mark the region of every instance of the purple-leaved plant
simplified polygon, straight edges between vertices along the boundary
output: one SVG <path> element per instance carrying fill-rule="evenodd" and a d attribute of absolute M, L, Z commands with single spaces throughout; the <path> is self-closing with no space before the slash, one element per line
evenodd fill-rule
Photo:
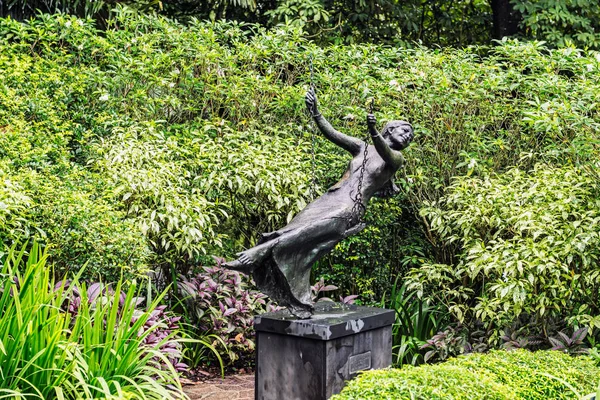
<path fill-rule="evenodd" d="M 175 337 L 165 341 L 167 337 L 171 336 L 173 332 L 179 329 L 179 321 L 181 317 L 172 314 L 166 311 L 166 306 L 162 305 L 151 310 L 148 318 L 140 331 L 139 337 L 143 337 L 142 344 L 150 347 L 154 347 L 164 341 L 159 350 L 166 356 L 177 371 L 182 372 L 187 371 L 188 367 L 182 360 L 182 347 Z M 114 292 L 109 285 L 97 282 L 89 285 L 86 290 L 86 298 L 91 308 L 99 304 L 111 304 L 115 300 Z M 69 290 L 70 297 L 66 299 L 64 304 L 65 310 L 73 316 L 76 316 L 81 306 L 82 298 L 80 285 L 76 285 Z M 142 306 L 146 299 L 142 297 L 134 297 L 131 299 L 132 305 L 136 309 L 130 322 L 131 327 L 145 311 Z M 125 292 L 121 291 L 118 298 L 119 307 L 117 312 L 120 316 L 123 310 L 126 306 L 127 297 Z M 70 281 L 60 281 L 55 285 L 55 289 L 60 288 L 64 283 L 65 287 L 72 285 Z M 150 334 L 144 335 L 148 330 L 153 330 Z"/>
<path fill-rule="evenodd" d="M 585 354 L 589 353 L 589 350 L 584 342 L 584 340 L 587 335 L 588 331 L 588 327 L 584 327 L 577 330 L 570 336 L 569 336 L 563 332 L 558 332 L 558 335 L 554 337 L 549 337 L 548 339 L 553 346 L 550 350 L 555 350 L 564 352 L 572 355 L 577 354 Z"/>
<path fill-rule="evenodd" d="M 430 339 L 423 345 L 419 348 L 424 349 L 428 348 L 430 349 L 424 356 L 424 360 L 426 363 L 431 359 L 435 358 L 439 361 L 444 361 L 450 357 L 472 352 L 472 347 L 468 342 L 466 336 L 466 331 L 460 328 L 456 328 L 449 326 L 445 331 L 439 332 Z"/>
<path fill-rule="evenodd" d="M 215 258 L 216 266 L 212 267 L 203 267 L 199 273 L 189 277 L 180 277 L 178 284 L 178 294 L 189 324 L 197 331 L 193 336 L 204 337 L 214 334 L 221 338 L 224 345 L 229 364 L 248 356 L 252 355 L 255 348 L 253 323 L 255 316 L 261 313 L 276 311 L 283 308 L 272 304 L 265 295 L 255 290 L 251 278 L 237 272 L 219 267 L 224 260 L 220 258 Z M 336 290 L 337 286 L 327 285 L 321 280 L 311 287 L 314 301 L 321 293 Z M 352 295 L 339 298 L 343 304 L 352 304 L 358 296 Z M 215 341 L 214 345 L 218 347 L 220 343 Z"/>
<path fill-rule="evenodd" d="M 200 336 L 214 334 L 220 337 L 225 345 L 225 353 L 230 364 L 244 357 L 251 355 L 255 349 L 253 321 L 255 315 L 268 311 L 276 311 L 276 307 L 267 302 L 267 298 L 264 294 L 252 289 L 252 283 L 250 278 L 235 271 L 225 269 L 220 267 L 221 259 L 217 259 L 217 266 L 211 267 L 203 267 L 202 271 L 190 277 L 181 277 L 178 283 L 178 291 L 184 305 L 191 324 L 195 326 Z"/>
<path fill-rule="evenodd" d="M 324 282 L 324 277 L 311 286 L 311 290 L 312 300 L 315 302 L 319 300 L 334 301 L 328 297 L 318 297 L 321 293 L 333 291 L 338 290 L 338 287 L 334 285 L 328 285 Z M 350 295 L 346 296 L 339 296 L 340 303 L 345 304 L 354 304 L 355 300 L 360 296 L 357 295 Z"/>

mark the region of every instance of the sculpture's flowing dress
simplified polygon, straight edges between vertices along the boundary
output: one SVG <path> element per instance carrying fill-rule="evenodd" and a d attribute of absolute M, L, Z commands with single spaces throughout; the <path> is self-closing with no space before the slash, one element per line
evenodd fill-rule
<path fill-rule="evenodd" d="M 259 248 L 266 255 L 253 271 L 253 277 L 259 289 L 267 294 L 282 305 L 290 307 L 303 307 L 312 303 L 309 283 L 312 264 L 335 247 L 343 239 L 349 235 L 359 222 L 365 209 L 360 208 L 358 213 L 354 211 L 356 191 L 359 185 L 361 167 L 364 159 L 362 148 L 358 155 L 353 158 L 341 180 L 321 196 L 308 205 L 290 221 L 288 225 L 279 230 L 264 234 L 255 248 Z M 365 205 L 374 194 L 389 185 L 396 170 L 387 165 L 377 152 L 374 146 L 370 145 L 362 183 L 363 204 Z"/>

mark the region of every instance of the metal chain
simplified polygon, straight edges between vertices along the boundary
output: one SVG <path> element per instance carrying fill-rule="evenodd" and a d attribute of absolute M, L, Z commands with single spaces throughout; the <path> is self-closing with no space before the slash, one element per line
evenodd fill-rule
<path fill-rule="evenodd" d="M 354 223 L 355 216 L 358 216 L 358 223 L 363 221 L 361 213 L 364 215 L 366 207 L 363 201 L 362 188 L 368 155 L 368 136 L 363 140 L 364 146 L 363 159 L 360 171 L 359 180 L 355 197 L 352 199 L 354 203 L 351 213 L 347 221 L 347 228 L 353 227 Z M 314 200 L 316 196 L 316 142 L 314 122 L 311 114 L 310 116 L 311 138 L 311 171 L 312 175 L 311 196 L 312 200 Z M 310 87 L 314 90 L 314 73 L 313 58 L 311 54 L 310 59 Z M 370 106 L 370 113 L 372 113 L 374 100 L 372 98 Z"/>
<path fill-rule="evenodd" d="M 314 200 L 316 197 L 316 160 L 315 156 L 316 150 L 316 139 L 314 131 L 315 129 L 311 120 L 311 167 L 312 171 L 311 172 L 312 176 L 311 185 L 311 200 Z"/>
<path fill-rule="evenodd" d="M 309 122 L 311 133 L 311 167 L 312 171 L 311 194 L 311 200 L 314 200 L 316 197 L 316 150 L 316 139 L 314 123 L 312 115 L 309 115 Z M 314 78 L 313 58 L 311 54 L 310 59 L 310 88 L 314 89 Z"/>
<path fill-rule="evenodd" d="M 368 144 L 365 138 L 364 143 L 363 161 L 360 170 L 359 180 L 357 188 L 357 192 L 353 200 L 354 202 L 350 217 L 348 218 L 347 225 L 347 229 L 354 225 L 354 219 L 358 214 L 358 223 L 363 221 L 361 214 L 361 210 L 363 213 L 366 211 L 366 207 L 363 201 L 362 188 L 364 173 L 366 166 L 368 154 Z"/>
<path fill-rule="evenodd" d="M 363 201 L 362 191 L 362 187 L 364 175 L 365 170 L 368 156 L 368 136 L 363 139 L 364 145 L 363 159 L 360 171 L 359 180 L 357 188 L 357 192 L 353 200 L 354 202 L 350 217 L 348 219 L 347 224 L 348 228 L 352 226 L 354 221 L 355 215 L 359 215 L 358 223 L 364 221 L 360 213 L 362 208 L 363 216 L 366 211 L 366 206 Z M 370 113 L 373 113 L 374 100 L 372 97 L 370 105 Z"/>

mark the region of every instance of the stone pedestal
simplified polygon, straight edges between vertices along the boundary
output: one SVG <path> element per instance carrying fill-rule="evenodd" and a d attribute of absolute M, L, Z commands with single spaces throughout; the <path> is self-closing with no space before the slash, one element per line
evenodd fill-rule
<path fill-rule="evenodd" d="M 384 368 L 391 365 L 392 334 L 391 329 L 395 316 L 393 310 L 322 302 L 316 305 L 315 313 L 311 319 L 298 319 L 286 311 L 263 314 L 255 318 L 257 349 L 255 394 L 256 400 L 324 400 L 341 391 L 346 381 L 354 377 L 361 370 Z"/>

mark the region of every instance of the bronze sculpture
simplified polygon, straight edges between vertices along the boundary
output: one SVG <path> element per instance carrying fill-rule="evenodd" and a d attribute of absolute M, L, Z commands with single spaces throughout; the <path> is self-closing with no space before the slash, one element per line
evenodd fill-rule
<path fill-rule="evenodd" d="M 332 142 L 350 153 L 353 157 L 340 181 L 308 205 L 290 221 L 288 225 L 277 231 L 263 234 L 255 247 L 238 253 L 239 259 L 222 264 L 228 268 L 252 275 L 259 289 L 300 318 L 310 318 L 313 310 L 310 291 L 310 274 L 313 263 L 330 251 L 342 240 L 361 231 L 366 225 L 361 221 L 368 201 L 374 195 L 385 196 L 397 190 L 393 182 L 394 173 L 405 163 L 400 151 L 408 147 L 414 136 L 412 126 L 406 121 L 390 121 L 379 134 L 375 127 L 377 121 L 372 113 L 367 114 L 368 129 L 374 145 L 368 145 L 359 139 L 338 132 L 318 111 L 316 95 L 311 87 L 305 98 L 306 106 L 322 134 Z"/>

